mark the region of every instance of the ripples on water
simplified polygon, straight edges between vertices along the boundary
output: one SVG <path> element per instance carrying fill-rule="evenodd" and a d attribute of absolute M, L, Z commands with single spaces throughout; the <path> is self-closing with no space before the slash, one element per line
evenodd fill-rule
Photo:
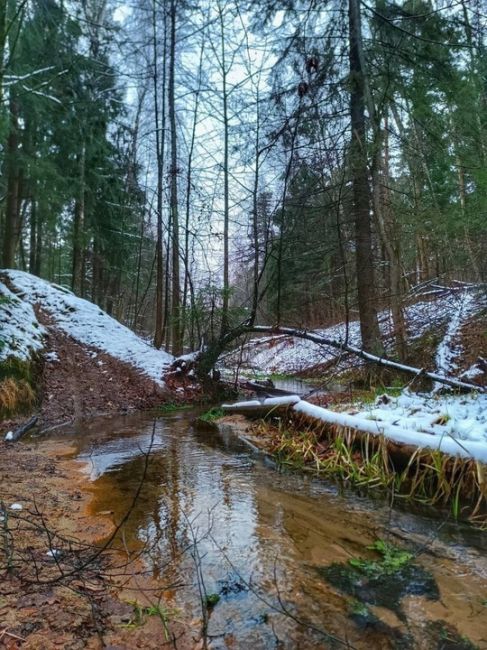
<path fill-rule="evenodd" d="M 219 593 L 220 600 L 210 615 L 209 632 L 214 648 L 316 648 L 337 647 L 318 629 L 345 640 L 358 648 L 398 648 L 390 633 L 394 627 L 409 632 L 424 625 L 427 620 L 449 620 L 461 633 L 487 645 L 487 611 L 481 600 L 487 598 L 487 567 L 485 563 L 485 536 L 453 525 L 440 525 L 440 521 L 391 509 L 382 504 L 351 494 L 340 495 L 335 487 L 301 474 L 280 473 L 268 467 L 229 431 L 222 434 L 194 431 L 188 413 L 152 419 L 145 415 L 94 420 L 81 426 L 73 438 L 84 470 L 95 484 L 95 511 L 113 511 L 115 521 L 120 520 L 129 507 L 145 470 L 145 483 L 125 529 L 125 543 L 134 548 L 144 544 L 145 559 L 154 577 L 164 585 L 186 581 L 186 587 L 167 591 L 188 619 L 201 615 L 196 566 L 200 563 L 206 593 Z M 376 612 L 387 621 L 387 627 L 359 627 L 349 616 L 349 598 L 326 583 L 316 570 L 333 562 L 347 562 L 352 556 L 371 556 L 366 547 L 380 536 L 400 544 L 409 539 L 427 547 L 419 559 L 434 575 L 440 588 L 441 603 L 405 603 L 406 624 L 390 612 Z"/>

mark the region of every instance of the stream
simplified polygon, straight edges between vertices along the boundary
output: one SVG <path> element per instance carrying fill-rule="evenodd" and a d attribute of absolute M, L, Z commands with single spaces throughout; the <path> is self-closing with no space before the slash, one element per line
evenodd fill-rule
<path fill-rule="evenodd" d="M 111 514 L 116 523 L 126 514 L 145 475 L 142 489 L 124 529 L 124 546 L 140 551 L 153 579 L 164 588 L 164 600 L 176 617 L 187 621 L 201 618 L 200 590 L 218 601 L 209 612 L 208 635 L 212 648 L 350 648 L 487 649 L 487 534 L 428 515 L 409 512 L 348 491 L 340 492 L 335 485 L 300 473 L 280 472 L 246 446 L 228 426 L 219 432 L 196 430 L 192 424 L 196 413 L 180 412 L 155 418 L 147 414 L 94 419 L 58 435 L 74 444 L 81 471 L 89 477 L 93 491 L 91 513 Z M 392 575 L 392 597 L 386 596 L 391 584 L 384 584 L 385 597 L 370 594 L 370 584 L 365 578 L 351 591 L 344 571 L 343 584 L 329 578 L 329 566 L 336 562 L 347 568 L 351 558 L 377 559 L 377 554 L 367 547 L 380 539 L 413 552 L 416 571 L 403 592 L 398 577 Z M 423 573 L 428 576 L 426 587 L 421 583 Z"/>

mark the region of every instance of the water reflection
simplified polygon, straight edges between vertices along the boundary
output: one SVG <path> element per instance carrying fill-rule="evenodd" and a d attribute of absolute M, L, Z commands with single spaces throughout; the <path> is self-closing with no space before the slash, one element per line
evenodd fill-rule
<path fill-rule="evenodd" d="M 145 474 L 142 488 L 124 531 L 124 543 L 133 549 L 141 548 L 154 577 L 165 584 L 186 583 L 173 593 L 174 600 L 190 619 L 200 615 L 197 572 L 199 563 L 206 593 L 219 593 L 222 598 L 211 614 L 209 632 L 214 648 L 234 647 L 249 648 L 304 648 L 337 647 L 317 629 L 348 641 L 357 648 L 394 648 L 396 643 L 390 630 L 419 625 L 413 618 L 430 606 L 411 608 L 406 626 L 400 621 L 389 621 L 386 628 L 360 628 L 350 619 L 348 599 L 317 576 L 317 567 L 369 553 L 365 547 L 375 539 L 393 534 L 393 542 L 409 536 L 430 547 L 433 524 L 428 518 L 390 510 L 365 499 L 339 495 L 334 487 L 300 475 L 280 474 L 264 466 L 234 435 L 194 431 L 189 416 L 176 414 L 153 420 L 143 415 L 92 421 L 75 436 L 78 458 L 84 462 L 95 487 L 94 509 L 99 512 L 110 510 L 116 522 L 122 520 Z M 487 634 L 478 605 L 485 596 L 487 569 L 481 549 L 464 543 L 462 528 L 442 526 L 434 545 L 434 553 L 421 556 L 422 560 L 437 577 L 441 588 L 441 604 L 430 617 L 443 616 L 479 643 Z M 468 599 L 459 587 L 468 581 Z M 482 534 L 476 539 L 481 547 L 486 541 Z M 284 608 L 289 615 L 277 613 Z"/>

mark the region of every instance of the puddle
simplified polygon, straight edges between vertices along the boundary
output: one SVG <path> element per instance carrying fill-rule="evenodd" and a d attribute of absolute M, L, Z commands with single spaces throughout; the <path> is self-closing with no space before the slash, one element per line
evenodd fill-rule
<path fill-rule="evenodd" d="M 294 473 L 277 473 L 252 454 L 230 431 L 220 433 L 195 431 L 191 424 L 194 415 L 188 412 L 152 419 L 147 415 L 95 419 L 67 434 L 85 473 L 91 478 L 94 495 L 91 508 L 94 513 L 112 512 L 115 523 L 125 516 L 145 474 L 143 486 L 124 529 L 124 545 L 142 552 L 147 567 L 163 589 L 170 608 L 176 608 L 183 621 L 201 617 L 200 589 L 211 597 L 208 632 L 212 648 L 343 648 L 377 649 L 386 648 L 469 648 L 467 641 L 487 649 L 487 534 L 466 527 L 398 510 L 350 493 L 341 495 L 333 485 Z M 328 578 L 332 565 L 350 566 L 352 558 L 377 559 L 377 553 L 368 547 L 380 538 L 414 554 L 414 568 L 405 573 L 401 590 L 389 581 L 386 588 L 374 583 L 370 590 Z M 387 598 L 387 589 L 396 606 L 391 608 Z M 413 588 L 415 579 L 423 588 Z"/>

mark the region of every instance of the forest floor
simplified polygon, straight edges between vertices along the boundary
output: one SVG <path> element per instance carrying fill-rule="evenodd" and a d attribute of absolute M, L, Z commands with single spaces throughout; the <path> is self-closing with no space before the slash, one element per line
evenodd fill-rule
<path fill-rule="evenodd" d="M 41 383 L 42 387 L 42 397 L 40 407 L 41 425 L 47 426 L 62 422 L 89 417 L 101 413 L 126 412 L 154 407 L 167 400 L 170 394 L 167 388 L 163 388 L 129 364 L 96 349 L 79 343 L 52 324 L 52 318 L 37 310 L 38 321 L 47 328 L 46 351 L 47 361 L 43 366 Z"/>
<path fill-rule="evenodd" d="M 72 450 L 64 441 L 43 439 L 42 444 L 31 441 L 14 445 L 0 441 L 0 484 L 2 488 L 3 513 L 1 517 L 3 555 L 0 585 L 0 647 L 45 650 L 61 648 L 68 650 L 105 648 L 118 649 L 174 647 L 173 637 L 177 639 L 177 648 L 195 648 L 197 631 L 173 622 L 165 624 L 154 609 L 150 609 L 155 587 L 144 574 L 142 563 L 120 552 L 100 551 L 115 528 L 109 513 L 104 517 L 90 513 L 91 494 L 79 462 L 72 459 Z"/>
<path fill-rule="evenodd" d="M 27 418 L 23 415 L 1 422 L 0 461 L 0 550 L 0 647 L 50 650 L 58 647 L 69 650 L 107 648 L 118 649 L 174 647 L 171 638 L 177 637 L 177 648 L 194 648 L 196 644 L 188 627 L 176 624 L 166 625 L 150 604 L 153 585 L 145 578 L 143 565 L 109 549 L 97 556 L 97 550 L 114 528 L 110 517 L 90 514 L 90 486 L 76 461 L 71 459 L 72 450 L 64 443 L 44 437 L 14 444 L 2 441 L 5 433 Z M 79 343 L 52 324 L 50 317 L 36 309 L 38 318 L 47 331 L 45 352 L 40 381 L 42 386 L 37 407 L 40 427 L 47 428 L 69 422 L 78 422 L 101 413 L 120 413 L 157 407 L 168 401 L 174 402 L 189 396 L 172 381 L 162 386 L 123 361 Z M 61 546 L 70 552 L 57 557 L 57 548 Z M 10 509 L 13 504 L 22 505 L 22 510 Z"/>
<path fill-rule="evenodd" d="M 96 348 L 78 342 L 55 325 L 51 316 L 36 307 L 36 317 L 46 331 L 44 342 L 45 347 L 37 384 L 39 388 L 37 410 L 39 420 L 37 426 L 43 429 L 103 414 L 124 413 L 155 408 L 165 403 L 190 402 L 201 397 L 201 387 L 182 376 L 180 380 L 169 372 L 165 384 L 158 383 L 132 365 Z M 13 429 L 26 419 L 25 414 L 0 421 L 0 434 L 4 435 L 9 430 Z"/>

